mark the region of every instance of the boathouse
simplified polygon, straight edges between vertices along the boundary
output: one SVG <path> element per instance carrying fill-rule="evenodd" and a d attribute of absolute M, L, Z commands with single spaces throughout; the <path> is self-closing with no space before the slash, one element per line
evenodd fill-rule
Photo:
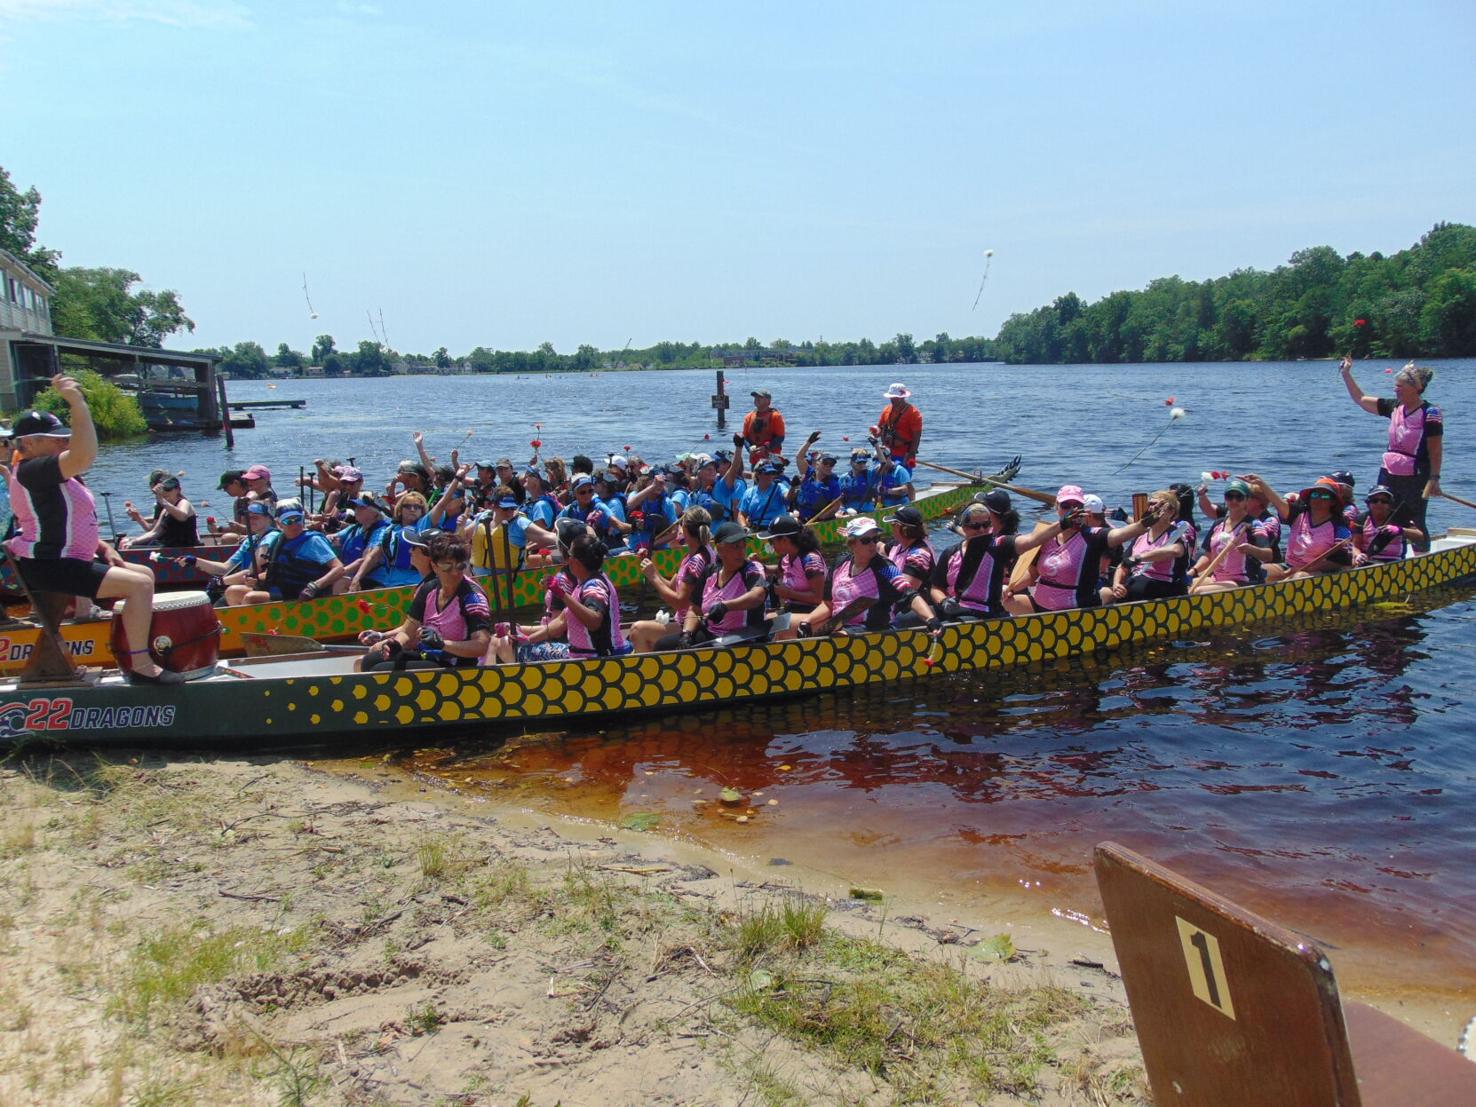
<path fill-rule="evenodd" d="M 136 393 L 151 430 L 221 430 L 222 414 L 216 379 L 217 354 L 193 353 L 69 338 L 54 334 L 50 308 L 55 289 L 13 253 L 0 249 L 0 407 L 9 412 L 26 408 L 57 372 L 89 368 Z"/>

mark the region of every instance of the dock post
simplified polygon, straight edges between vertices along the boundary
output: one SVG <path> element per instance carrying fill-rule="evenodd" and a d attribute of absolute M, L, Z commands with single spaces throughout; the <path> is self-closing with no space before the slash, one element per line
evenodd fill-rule
<path fill-rule="evenodd" d="M 217 373 L 216 382 L 219 399 L 221 423 L 225 434 L 227 448 L 234 449 L 234 439 L 224 377 Z"/>
<path fill-rule="evenodd" d="M 730 403 L 730 398 L 725 394 L 724 371 L 720 369 L 716 371 L 716 392 L 711 398 L 711 406 L 717 411 L 717 429 L 722 430 L 726 424 L 726 411 Z"/>

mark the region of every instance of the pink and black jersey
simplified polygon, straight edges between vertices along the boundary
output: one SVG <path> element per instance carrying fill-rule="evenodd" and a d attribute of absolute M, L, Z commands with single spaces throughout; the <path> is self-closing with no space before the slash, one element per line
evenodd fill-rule
<path fill-rule="evenodd" d="M 1428 439 L 1443 436 L 1443 417 L 1439 409 L 1424 401 L 1414 413 L 1407 413 L 1403 405 L 1392 399 L 1382 398 L 1377 401 L 1378 415 L 1389 417 L 1388 449 L 1383 456 L 1382 463 L 1384 471 L 1391 476 L 1413 476 L 1428 477 L 1430 470 Z"/>
<path fill-rule="evenodd" d="M 599 626 L 593 630 L 587 627 L 571 613 L 566 613 L 566 634 L 568 639 L 570 656 L 576 658 L 604 657 L 629 653 L 632 647 L 623 638 L 619 622 L 620 614 L 618 593 L 609 578 L 602 573 L 587 579 L 574 593 L 581 604 L 598 612 L 602 618 Z"/>
<path fill-rule="evenodd" d="M 907 590 L 899 586 L 900 573 L 892 562 L 882 557 L 874 557 L 865 569 L 856 570 L 851 558 L 847 557 L 838 564 L 826 584 L 824 596 L 833 614 L 838 614 L 858 599 L 871 598 L 875 601 L 868 607 L 850 616 L 844 624 L 847 628 L 875 630 L 884 629 L 891 625 L 893 610 Z"/>
<path fill-rule="evenodd" d="M 469 580 L 463 579 L 455 592 L 443 605 L 440 585 L 436 579 L 429 579 L 420 585 L 412 599 L 408 614 L 423 626 L 432 628 L 439 632 L 445 641 L 467 641 L 475 632 L 490 629 L 490 611 L 487 596 Z M 447 657 L 455 665 L 476 666 L 477 658 Z"/>
<path fill-rule="evenodd" d="M 911 546 L 905 546 L 900 542 L 893 545 L 888 554 L 889 559 L 902 575 L 899 586 L 905 588 L 918 588 L 930 581 L 937 559 L 930 543 L 923 541 Z"/>
<path fill-rule="evenodd" d="M 1314 526 L 1311 522 L 1307 503 L 1299 502 L 1293 506 L 1286 552 L 1286 564 L 1295 571 L 1319 561 L 1340 542 L 1350 537 L 1350 531 L 1342 514 L 1336 511 L 1325 523 Z M 1327 558 L 1327 563 L 1346 564 L 1349 560 L 1346 550 L 1341 550 Z"/>
<path fill-rule="evenodd" d="M 967 612 L 992 617 L 1006 615 L 1001 602 L 1002 589 L 1017 560 L 1016 536 L 987 534 L 965 540 L 940 560 L 933 573 L 931 585 L 943 592 Z"/>
<path fill-rule="evenodd" d="M 1057 537 L 1047 541 L 1037 556 L 1038 580 L 1030 595 L 1037 606 L 1045 610 L 1057 610 L 1098 605 L 1097 578 L 1101 555 L 1108 547 L 1109 527 L 1085 527 L 1071 531 L 1064 544 Z"/>
<path fill-rule="evenodd" d="M 1189 551 L 1193 549 L 1193 530 L 1186 523 L 1177 522 L 1168 527 L 1157 539 L 1153 537 L 1151 529 L 1138 537 L 1132 544 L 1129 556 L 1134 560 L 1130 575 L 1167 583 L 1182 581 L 1186 574 Z M 1185 552 L 1173 559 L 1149 561 L 1139 560 L 1147 553 L 1170 546 L 1181 542 Z"/>
<path fill-rule="evenodd" d="M 40 559 L 75 559 L 91 561 L 97 553 L 100 534 L 93 496 L 77 477 L 62 477 L 59 456 L 23 459 L 13 472 L 9 484 L 11 502 L 18 533 L 7 542 L 7 547 L 17 558 Z"/>
<path fill-rule="evenodd" d="M 1355 530 L 1355 541 L 1361 551 L 1372 561 L 1396 561 L 1407 557 L 1407 546 L 1402 527 L 1391 522 L 1381 526 L 1375 523 L 1371 515 L 1365 515 L 1359 522 Z"/>
<path fill-rule="evenodd" d="M 800 555 L 788 554 L 782 555 L 779 562 L 780 572 L 780 583 L 787 588 L 796 591 L 808 591 L 811 586 L 811 577 L 818 575 L 823 579 L 829 571 L 823 557 L 816 551 L 810 551 Z M 803 613 L 813 610 L 814 605 L 789 601 L 790 610 Z"/>
<path fill-rule="evenodd" d="M 755 587 L 765 586 L 767 582 L 764 570 L 760 562 L 749 559 L 725 582 L 721 581 L 722 567 L 720 562 L 714 561 L 703 579 L 699 594 L 701 598 L 701 611 L 706 612 L 719 603 L 727 604 L 741 597 Z M 729 609 L 720 621 L 706 620 L 706 628 L 718 637 L 748 629 L 762 628 L 765 623 L 763 604 L 748 610 Z"/>
<path fill-rule="evenodd" d="M 681 562 L 673 581 L 674 586 L 678 588 L 685 582 L 690 586 L 689 596 L 696 597 L 700 595 L 701 583 L 710 566 L 716 562 L 716 553 L 711 547 L 705 547 L 688 553 Z M 690 609 L 690 603 L 674 611 L 675 624 L 680 627 Z"/>

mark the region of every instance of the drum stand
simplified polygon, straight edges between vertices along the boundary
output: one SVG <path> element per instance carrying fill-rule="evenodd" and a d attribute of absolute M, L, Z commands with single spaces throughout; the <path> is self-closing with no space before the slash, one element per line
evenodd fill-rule
<path fill-rule="evenodd" d="M 41 629 L 30 659 L 18 678 L 21 686 L 49 686 L 78 684 L 81 679 L 64 646 L 58 628 L 64 611 L 71 598 L 64 594 L 45 592 L 33 592 L 21 572 L 17 559 L 4 550 L 4 556 L 9 560 L 24 593 L 30 604 L 33 616 Z"/>

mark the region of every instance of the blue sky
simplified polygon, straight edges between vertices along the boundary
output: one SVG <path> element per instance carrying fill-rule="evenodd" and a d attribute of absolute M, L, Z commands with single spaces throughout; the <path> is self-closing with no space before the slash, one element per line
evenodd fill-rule
<path fill-rule="evenodd" d="M 698 341 L 994 334 L 1005 318 L 1072 289 L 1088 299 L 1174 273 L 1195 280 L 1247 266 L 1271 268 L 1305 245 L 1388 252 L 1410 245 L 1438 219 L 1475 223 L 1476 4 L 1466 3 L 748 4 L 259 3 L 248 0 L 0 0 L 0 165 L 44 195 L 40 238 L 72 264 L 132 267 L 150 287 L 176 289 L 199 328 L 175 346 L 286 341 L 303 350 L 325 330 L 344 348 L 370 336 L 369 311 L 398 350 L 601 346 Z M 988 247 L 996 251 L 981 303 L 971 312 Z M 301 288 L 305 271 L 319 320 L 310 319 Z"/>

